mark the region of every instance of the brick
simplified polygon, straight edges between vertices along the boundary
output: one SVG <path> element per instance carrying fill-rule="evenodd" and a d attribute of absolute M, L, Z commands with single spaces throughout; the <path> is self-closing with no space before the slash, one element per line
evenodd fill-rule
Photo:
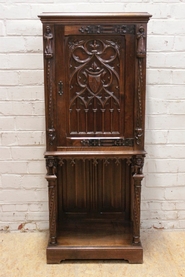
<path fill-rule="evenodd" d="M 44 162 L 36 161 L 29 161 L 27 167 L 28 165 L 28 173 L 34 174 L 39 173 L 37 174 L 42 174 L 40 173 L 44 174 L 46 173 L 46 169 L 45 164 Z"/>
<path fill-rule="evenodd" d="M 41 35 L 42 33 L 41 29 L 41 25 L 38 19 L 36 20 L 7 20 L 6 23 L 6 27 L 7 33 L 9 36 L 13 36 L 13 35 L 17 36 L 19 33 L 19 36 L 34 36 Z"/>
<path fill-rule="evenodd" d="M 47 183 L 44 177 L 44 175 L 40 175 L 42 174 L 38 175 L 26 175 L 22 176 L 22 178 L 21 187 L 27 189 L 38 189 L 47 188 Z"/>
<path fill-rule="evenodd" d="M 174 159 L 184 159 L 183 153 L 183 149 L 184 145 L 151 145 L 147 147 L 148 158 L 157 158 Z"/>
<path fill-rule="evenodd" d="M 25 47 L 27 52 L 40 53 L 43 58 L 42 52 L 43 50 L 43 40 L 41 36 L 30 36 L 28 37 L 24 37 Z"/>
<path fill-rule="evenodd" d="M 31 6 L 27 4 L 21 3 L 23 4 L 3 5 L 2 4 L 1 9 L 0 16 L 5 18 L 8 19 L 21 19 L 19 18 L 26 19 L 30 19 L 31 17 Z M 22 10 L 24 10 L 24 13 L 22 13 Z"/>
<path fill-rule="evenodd" d="M 18 145 L 22 146 L 37 145 L 45 145 L 45 133 L 40 131 L 31 132 L 29 131 L 20 131 L 16 133 L 18 144 Z"/>
<path fill-rule="evenodd" d="M 18 72 L 10 70 L 4 70 L 6 71 L 0 70 L 0 82 L 1 86 L 7 86 L 5 85 L 11 86 L 18 85 L 19 81 L 18 76 L 19 78 L 19 76 Z"/>
<path fill-rule="evenodd" d="M 48 203 L 47 202 L 44 202 L 40 203 L 34 203 L 29 205 L 29 211 L 33 212 L 37 212 L 41 211 L 42 213 L 42 211 L 46 212 L 47 211 L 48 213 Z"/>
<path fill-rule="evenodd" d="M 165 36 L 154 35 L 150 35 L 148 40 L 147 43 L 147 49 L 149 52 L 153 51 L 158 52 L 162 52 L 162 53 L 170 51 L 174 48 L 174 44 L 176 39 L 174 36 L 165 35 Z M 150 52 L 147 58 L 149 60 L 151 56 L 151 54 Z M 175 42 L 178 44 L 178 41 Z"/>
<path fill-rule="evenodd" d="M 162 130 L 184 130 L 185 126 L 185 115 L 175 115 L 177 116 L 171 115 L 151 115 L 146 118 L 146 123 L 148 131 L 149 130 Z"/>
<path fill-rule="evenodd" d="M 12 212 L 3 212 L 1 216 L 1 220 L 5 222 L 14 221 L 20 221 L 18 220 L 24 221 L 25 219 L 25 214 L 21 212 L 18 212 L 14 211 Z"/>
<path fill-rule="evenodd" d="M 178 0 L 163 0 L 162 2 L 165 3 L 177 3 L 180 1 Z M 161 1 L 162 0 L 153 0 L 154 3 L 161 3 Z M 181 0 L 180 0 L 181 2 L 183 1 Z"/>
<path fill-rule="evenodd" d="M 4 36 L 5 34 L 5 26 L 3 21 L 1 19 L 0 22 L 0 36 Z"/>
<path fill-rule="evenodd" d="M 2 205 L 2 211 L 5 212 L 10 212 L 15 211 L 15 209 L 16 205 L 8 204 L 10 205 L 6 204 L 4 205 Z"/>
<path fill-rule="evenodd" d="M 33 111 L 33 107 L 32 103 L 24 101 L 18 102 L 17 102 L 4 101 L 0 102 L 0 106 L 1 114 L 4 115 L 32 115 Z"/>
<path fill-rule="evenodd" d="M 173 84 L 184 84 L 185 82 L 185 70 L 174 70 L 172 76 Z"/>
<path fill-rule="evenodd" d="M 44 147 L 38 147 L 38 146 L 34 148 L 36 150 L 34 151 L 33 152 L 33 147 L 15 147 L 11 149 L 12 157 L 15 160 L 41 160 L 44 154 Z"/>
<path fill-rule="evenodd" d="M 177 204 L 175 205 L 177 210 L 185 210 L 185 201 L 182 201 L 182 202 L 178 200 L 179 201 L 175 203 Z"/>
<path fill-rule="evenodd" d="M 27 220 L 30 221 L 46 221 L 48 218 L 48 212 L 29 212 L 27 215 Z"/>
<path fill-rule="evenodd" d="M 16 189 L 21 187 L 22 180 L 22 176 L 21 175 L 11 174 L 3 174 L 2 177 L 2 187 L 6 189 L 12 188 Z"/>
<path fill-rule="evenodd" d="M 185 9 L 185 4 L 181 3 L 176 4 L 178 3 L 174 4 L 173 4 L 170 6 L 171 10 L 171 14 L 173 14 L 173 18 L 180 19 L 184 19 Z"/>
<path fill-rule="evenodd" d="M 36 101 L 32 104 L 33 110 L 33 115 L 44 115 L 45 111 L 45 109 L 43 101 L 41 102 L 37 101 L 36 103 Z"/>
<path fill-rule="evenodd" d="M 15 190 L 13 189 L 8 189 L 4 190 L 0 190 L 0 203 L 2 200 L 4 204 L 10 204 L 14 203 L 18 204 L 22 203 L 28 203 L 35 202 L 46 201 L 48 194 L 47 189 L 38 190 L 29 190 L 29 192 L 28 194 L 28 190 L 24 189 Z"/>
<path fill-rule="evenodd" d="M 182 228 L 184 232 L 185 226 L 185 220 L 180 220 L 179 223 L 179 228 Z"/>
<path fill-rule="evenodd" d="M 174 38 L 174 45 L 173 50 L 176 51 L 184 51 L 185 39 L 185 37 L 183 36 L 178 36 L 178 33 Z"/>
<path fill-rule="evenodd" d="M 53 3 L 57 0 L 38 0 L 40 1 L 36 0 L 29 0 L 28 4 L 29 3 L 35 4 L 34 3 L 36 4 L 41 3 Z M 25 3 L 25 0 L 14 0 L 14 3 Z"/>
<path fill-rule="evenodd" d="M 168 174 L 158 173 L 154 173 L 150 174 L 148 173 L 146 177 L 146 186 L 149 187 L 156 187 L 154 188 L 161 187 L 170 187 L 183 186 L 185 181 L 185 173 L 169 173 L 168 171 Z"/>
<path fill-rule="evenodd" d="M 182 159 L 168 159 L 164 161 L 164 159 L 160 159 L 154 158 L 156 159 L 146 159 L 145 166 L 145 168 L 146 172 L 151 173 L 176 173 L 177 175 L 177 171 L 179 173 L 184 173 L 184 160 Z"/>
<path fill-rule="evenodd" d="M 161 202 L 152 202 L 148 203 L 148 209 L 149 211 L 154 210 L 161 210 L 162 204 Z"/>
<path fill-rule="evenodd" d="M 177 59 L 178 61 L 178 68 L 184 68 L 185 60 L 185 54 L 181 53 L 175 53 L 173 52 L 169 53 L 165 53 L 165 55 L 163 51 L 163 53 L 150 53 L 149 57 L 148 58 L 148 67 L 153 68 L 172 68 L 176 69 L 177 65 Z"/>
<path fill-rule="evenodd" d="M 12 156 L 11 158 L 11 152 L 9 147 L 0 147 L 0 154 L 1 152 L 0 156 L 0 160 L 6 161 L 7 160 L 11 160 Z"/>
<path fill-rule="evenodd" d="M 183 35 L 185 32 L 185 20 L 173 20 L 175 19 L 167 20 L 163 20 L 157 19 L 159 20 L 151 20 L 148 27 L 149 27 L 148 30 L 149 36 L 150 34 L 155 35 L 176 35 L 178 29 L 178 35 Z"/>
<path fill-rule="evenodd" d="M 37 230 L 43 231 L 44 230 L 48 230 L 49 228 L 49 224 L 48 220 L 44 220 L 46 221 L 38 221 L 37 224 Z"/>
<path fill-rule="evenodd" d="M 182 219 L 180 220 L 185 220 L 185 210 L 183 211 L 178 211 L 178 218 Z"/>
<path fill-rule="evenodd" d="M 43 130 L 44 132 L 45 126 L 45 121 L 44 116 L 36 116 L 38 117 L 32 116 L 17 116 L 15 119 L 15 125 L 17 130 L 26 130 L 39 131 Z"/>
<path fill-rule="evenodd" d="M 140 12 L 146 11 L 151 14 L 152 14 L 152 18 L 153 20 L 156 19 L 168 18 L 170 15 L 170 7 L 164 3 L 151 3 L 145 3 L 147 2 L 141 3 L 130 3 L 130 0 L 128 4 L 126 4 L 126 11 L 131 12 L 135 11 Z M 150 23 L 149 21 L 149 25 L 150 27 Z"/>
<path fill-rule="evenodd" d="M 154 85 L 156 86 L 148 85 L 147 88 L 147 99 L 150 100 L 155 99 L 163 101 L 170 100 L 184 100 L 185 98 L 184 89 L 184 85 L 176 84 L 177 85 L 171 84 L 173 85 L 166 84 L 168 85 Z"/>
<path fill-rule="evenodd" d="M 0 161 L 0 164 L 1 174 L 13 174 L 11 173 L 18 174 L 23 174 L 27 173 L 27 164 L 26 162 L 12 161 Z"/>
<path fill-rule="evenodd" d="M 7 37 L 8 36 L 0 37 L 0 43 L 1 47 L 0 48 L 0 53 L 12 53 L 25 52 L 27 48 L 26 47 L 26 43 L 24 38 L 19 36 L 15 36 Z"/>
<path fill-rule="evenodd" d="M 0 56 L 1 62 L 0 69 L 10 69 L 10 68 L 15 70 L 26 69 L 30 70 L 33 69 L 42 69 L 43 67 L 43 63 L 42 56 L 41 54 L 25 53 L 16 53 L 14 54 L 6 54 L 8 55 L 2 54 Z"/>
<path fill-rule="evenodd" d="M 165 191 L 165 196 L 166 200 L 184 200 L 185 191 L 185 187 L 183 186 L 184 187 L 166 188 Z"/>
<path fill-rule="evenodd" d="M 144 200 L 165 200 L 165 188 L 147 188 L 143 186 L 142 187 L 142 196 Z"/>
<path fill-rule="evenodd" d="M 175 202 L 171 202 L 167 201 L 169 202 L 163 202 L 162 205 L 162 210 L 167 211 L 175 211 L 176 209 L 176 203 Z"/>
<path fill-rule="evenodd" d="M 17 204 L 15 207 L 17 212 L 28 212 L 28 204 Z"/>
<path fill-rule="evenodd" d="M 8 100 L 8 88 L 6 87 L 0 87 L 0 101 L 3 101 Z"/>
<path fill-rule="evenodd" d="M 145 137 L 145 143 L 148 144 L 166 144 L 169 139 L 169 131 L 165 130 L 146 130 Z"/>
<path fill-rule="evenodd" d="M 19 84 L 22 85 L 39 85 L 43 84 L 43 71 L 41 70 L 23 70 L 19 71 Z"/>
<path fill-rule="evenodd" d="M 0 124 L 0 130 L 8 131 L 13 130 L 14 130 L 15 126 L 15 117 L 11 117 L 13 116 L 9 117 L 1 117 Z"/>
<path fill-rule="evenodd" d="M 35 85 L 31 86 L 21 86 L 7 87 L 5 93 L 5 89 L 2 88 L 2 91 L 0 87 L 0 100 L 2 97 L 2 100 L 21 101 L 28 101 L 28 100 L 33 102 L 36 101 L 44 101 L 44 90 L 43 86 L 39 85 Z M 2 96 L 6 94 L 6 99 Z M 44 106 L 44 103 L 43 104 Z"/>
<path fill-rule="evenodd" d="M 94 4 L 93 6 L 93 2 L 90 7 L 90 3 L 85 3 L 81 2 L 83 3 L 77 3 L 79 4 L 75 6 L 75 11 L 78 12 L 89 12 L 89 7 L 91 10 L 91 12 L 105 12 L 105 4 L 101 3 L 98 6 L 98 3 Z M 106 3 L 106 12 L 113 12 L 122 11 L 123 9 L 123 4 L 119 2 L 115 3 Z M 70 5 L 64 7 L 65 11 L 71 11 L 71 4 L 68 4 Z"/>
<path fill-rule="evenodd" d="M 181 100 L 174 101 L 176 100 L 171 101 L 167 101 L 163 102 L 160 100 L 152 99 L 151 101 L 147 101 L 146 106 L 146 114 L 150 115 L 151 114 L 167 114 L 171 115 L 172 113 L 173 115 L 182 114 L 183 116 L 184 112 L 185 106 L 185 101 Z"/>
<path fill-rule="evenodd" d="M 11 131 L 12 132 L 2 132 L 2 145 L 6 146 L 7 145 L 15 145 L 19 144 L 17 142 L 17 137 L 16 133 L 15 133 Z"/>
<path fill-rule="evenodd" d="M 148 79 L 147 83 L 151 85 L 158 84 L 162 84 L 167 85 L 172 84 L 172 78 L 175 77 L 172 70 L 170 69 L 162 69 L 164 70 L 158 69 L 148 69 L 147 73 L 148 77 Z M 179 72 L 179 74 L 181 73 L 183 72 Z M 178 79 L 180 77 L 179 75 Z"/>

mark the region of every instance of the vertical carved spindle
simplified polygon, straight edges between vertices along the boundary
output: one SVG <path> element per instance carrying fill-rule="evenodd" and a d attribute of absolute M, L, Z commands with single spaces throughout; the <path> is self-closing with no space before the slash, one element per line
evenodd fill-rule
<path fill-rule="evenodd" d="M 140 210 L 141 192 L 141 182 L 144 177 L 142 170 L 144 162 L 144 156 L 142 155 L 137 155 L 132 158 L 132 166 L 134 185 L 134 193 L 133 202 L 134 200 L 133 207 L 133 244 L 140 244 Z"/>

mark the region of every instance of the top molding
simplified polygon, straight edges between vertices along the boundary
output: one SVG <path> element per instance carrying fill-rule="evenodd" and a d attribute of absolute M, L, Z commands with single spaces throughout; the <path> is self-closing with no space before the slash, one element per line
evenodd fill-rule
<path fill-rule="evenodd" d="M 38 16 L 43 23 L 48 22 L 67 23 L 70 17 L 70 24 L 73 20 L 76 23 L 89 22 L 93 23 L 93 20 L 97 20 L 101 22 L 101 18 L 105 22 L 106 17 L 109 23 L 110 23 L 111 17 L 114 21 L 114 23 L 117 22 L 133 22 L 137 23 L 144 22 L 148 22 L 151 16 L 150 14 L 145 12 L 141 13 L 110 13 L 112 12 L 106 13 L 56 13 L 49 13 L 51 12 L 46 13 L 44 12 Z"/>

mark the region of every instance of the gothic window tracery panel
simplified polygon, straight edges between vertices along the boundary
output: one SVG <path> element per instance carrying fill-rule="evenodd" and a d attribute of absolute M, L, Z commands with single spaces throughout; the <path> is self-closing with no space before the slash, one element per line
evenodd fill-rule
<path fill-rule="evenodd" d="M 106 36 L 100 37 L 74 37 L 72 36 L 68 38 L 67 45 L 69 53 L 69 71 L 70 75 L 69 86 L 69 132 L 71 135 L 80 134 L 103 134 L 122 135 L 123 130 L 122 121 L 120 117 L 120 111 L 124 108 L 123 99 L 124 90 L 123 92 L 123 73 L 120 64 L 125 62 L 123 53 L 124 49 L 124 37 L 119 36 L 111 37 Z"/>

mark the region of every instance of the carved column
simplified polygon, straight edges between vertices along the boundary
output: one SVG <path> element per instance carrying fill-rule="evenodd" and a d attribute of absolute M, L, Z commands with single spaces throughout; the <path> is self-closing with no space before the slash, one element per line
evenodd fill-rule
<path fill-rule="evenodd" d="M 136 110 L 136 115 L 135 134 L 135 138 L 136 144 L 138 147 L 142 147 L 144 143 L 144 130 L 143 121 L 144 107 L 143 105 L 145 97 L 145 81 L 144 83 L 145 76 L 144 67 L 145 69 L 146 55 L 146 36 L 144 27 L 141 24 L 138 29 L 137 36 L 137 62 L 138 60 L 137 69 L 137 81 Z"/>
<path fill-rule="evenodd" d="M 47 173 L 46 178 L 48 182 L 48 186 L 49 202 L 49 222 L 50 238 L 49 243 L 52 244 L 56 244 L 57 242 L 56 236 L 57 224 L 57 175 L 56 177 L 57 162 L 56 158 L 52 156 L 48 156 L 46 159 L 46 163 Z"/>
<path fill-rule="evenodd" d="M 144 155 L 137 155 L 132 158 L 132 170 L 134 183 L 134 187 L 133 206 L 133 243 L 136 244 L 140 244 L 140 211 L 141 193 L 141 182 L 144 177 L 142 170 L 144 162 Z"/>
<path fill-rule="evenodd" d="M 53 146 L 56 136 L 56 131 L 54 127 L 54 121 L 53 92 L 53 55 L 54 57 L 53 48 L 53 35 L 51 27 L 47 25 L 44 30 L 44 54 L 46 73 L 46 84 L 45 88 L 46 90 L 46 94 L 49 96 L 48 101 L 48 106 L 46 107 L 48 110 L 48 115 L 47 130 L 47 143 L 49 147 Z"/>

